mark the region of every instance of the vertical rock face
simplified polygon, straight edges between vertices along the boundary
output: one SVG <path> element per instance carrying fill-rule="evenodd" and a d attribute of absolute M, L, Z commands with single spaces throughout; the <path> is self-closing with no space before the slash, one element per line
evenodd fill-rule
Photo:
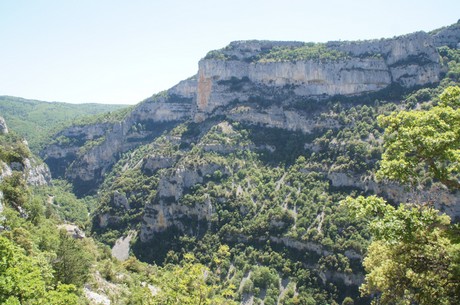
<path fill-rule="evenodd" d="M 0 134 L 4 134 L 8 133 L 8 129 L 5 121 L 3 117 L 0 117 Z"/>
<path fill-rule="evenodd" d="M 432 37 L 428 34 L 423 32 L 415 33 L 391 39 L 377 41 L 363 42 L 338 43 L 334 47 L 334 43 L 329 44 L 331 48 L 336 48 L 341 51 L 360 57 L 370 54 L 380 54 L 391 76 L 391 81 L 407 88 L 435 83 L 439 81 L 440 68 L 439 61 L 439 55 Z"/>
<path fill-rule="evenodd" d="M 184 205 L 179 202 L 185 191 L 199 183 L 203 183 L 205 175 L 211 175 L 217 170 L 226 170 L 217 164 L 200 164 L 202 165 L 190 166 L 179 165 L 168 172 L 161 176 L 158 187 L 157 197 L 156 201 L 146 206 L 143 219 L 140 237 L 142 242 L 150 240 L 155 233 L 162 232 L 172 227 L 175 227 L 183 232 L 186 232 L 193 227 L 186 226 L 186 223 L 195 222 L 202 222 L 207 223 L 211 218 L 213 209 L 209 198 L 205 198 L 203 202 L 194 204 L 193 206 Z"/>
<path fill-rule="evenodd" d="M 406 202 L 434 202 L 435 208 L 453 217 L 460 217 L 460 191 L 452 192 L 438 185 L 431 186 L 430 189 L 418 192 L 414 191 L 409 191 L 399 184 L 393 183 L 378 183 L 372 179 L 364 179 L 360 176 L 355 174 L 342 172 L 329 172 L 327 176 L 330 181 L 332 186 L 337 187 L 351 187 L 369 191 L 385 198 L 393 202 L 403 203 Z"/>
<path fill-rule="evenodd" d="M 51 173 L 47 165 L 43 163 L 38 163 L 33 159 L 26 159 L 24 162 L 25 166 L 24 167 L 27 184 L 35 186 L 45 185 L 49 185 L 51 182 Z"/>
<path fill-rule="evenodd" d="M 302 43 L 252 41 L 231 43 L 227 48 L 211 53 L 199 63 L 197 99 L 195 120 L 199 121 L 210 115 L 217 108 L 226 106 L 236 100 L 248 100 L 247 91 L 240 94 L 230 94 L 221 88 L 227 82 L 234 82 L 245 80 L 255 85 L 268 86 L 283 92 L 289 86 L 298 97 L 321 99 L 336 95 L 350 96 L 379 91 L 392 85 L 398 85 L 405 88 L 430 84 L 439 81 L 440 68 L 438 54 L 431 36 L 422 32 L 390 39 L 359 42 L 329 42 L 325 46 L 328 51 L 337 51 L 342 56 L 336 59 L 301 59 L 292 61 L 278 60 L 260 60 L 260 56 L 284 48 L 302 48 Z"/>
<path fill-rule="evenodd" d="M 447 46 L 451 48 L 455 48 L 460 49 L 460 19 L 456 24 L 446 27 L 443 28 L 438 31 L 433 35 L 434 43 L 436 47 L 445 46 Z"/>
<path fill-rule="evenodd" d="M 17 171 L 21 172 L 24 178 L 28 185 L 36 186 L 47 185 L 51 184 L 51 174 L 49 169 L 47 165 L 43 163 L 37 162 L 34 157 L 29 158 L 25 158 L 22 163 L 16 162 L 9 164 L 0 161 L 0 182 L 5 178 L 11 176 L 13 173 L 13 171 Z"/>
<path fill-rule="evenodd" d="M 103 176 L 110 170 L 112 165 L 116 162 L 122 153 L 152 140 L 164 131 L 181 122 L 190 118 L 192 103 L 192 96 L 195 96 L 196 88 L 196 80 L 190 79 L 180 83 L 164 94 L 155 96 L 146 100 L 138 105 L 120 122 L 95 123 L 90 125 L 80 126 L 73 126 L 60 132 L 55 136 L 59 140 L 45 148 L 40 154 L 50 166 L 52 172 L 55 177 L 65 177 L 73 182 L 75 192 L 79 195 L 84 195 L 93 192 L 103 180 Z"/>

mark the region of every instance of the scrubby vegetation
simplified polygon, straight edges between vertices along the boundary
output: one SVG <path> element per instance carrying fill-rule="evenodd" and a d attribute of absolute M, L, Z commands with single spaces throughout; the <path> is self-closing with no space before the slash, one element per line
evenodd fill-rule
<path fill-rule="evenodd" d="M 276 47 L 258 57 L 257 57 L 256 61 L 261 62 L 291 62 L 312 60 L 317 61 L 336 61 L 346 59 L 349 57 L 346 53 L 331 49 L 328 49 L 325 44 L 317 43 L 306 43 L 302 46 L 298 47 Z"/>
<path fill-rule="evenodd" d="M 308 134 L 232 121 L 223 115 L 209 118 L 200 124 L 187 122 L 175 126 L 150 142 L 120 156 L 94 197 L 78 198 L 71 194 L 69 184 L 54 179 L 52 186 L 28 187 L 19 168 L 2 178 L 0 185 L 3 211 L 0 215 L 0 302 L 10 304 L 85 304 L 88 291 L 100 293 L 116 304 L 286 304 L 369 304 L 372 300 L 377 304 L 457 304 L 459 297 L 459 256 L 458 225 L 435 208 L 438 193 L 431 194 L 428 202 L 422 194 L 435 185 L 446 197 L 459 189 L 459 128 L 460 91 L 456 74 L 460 51 L 441 47 L 440 52 L 446 73 L 440 84 L 431 88 L 420 88 L 405 95 L 380 93 L 379 98 L 332 99 L 317 107 L 306 102 L 294 106 L 299 110 L 307 108 L 319 121 L 332 123 L 317 126 Z M 268 61 L 305 59 L 336 60 L 343 55 L 323 53 L 323 45 L 306 45 L 298 49 L 280 49 L 264 55 Z M 22 163 L 31 153 L 20 137 L 12 133 L 1 136 L 0 159 L 5 164 Z M 371 193 L 390 184 L 408 193 L 410 204 L 401 204 L 393 199 L 391 204 Z M 111 256 L 110 247 L 134 231 L 129 259 L 121 262 Z M 76 225 L 91 237 L 74 238 L 65 231 L 66 225 Z M 253 99 L 255 107 L 266 108 L 266 100 Z M 238 79 L 228 84 L 231 91 L 238 90 Z"/>
<path fill-rule="evenodd" d="M 276 129 L 263 128 L 222 119 L 211 119 L 202 123 L 200 128 L 194 124 L 179 125 L 173 132 L 165 134 L 152 143 L 125 155 L 117 164 L 103 187 L 101 206 L 97 212 L 117 217 L 118 222 L 101 227 L 96 221 L 93 228 L 103 241 L 112 242 L 125 231 L 123 227 L 133 229 L 140 224 L 137 218 L 153 206 L 162 205 L 171 206 L 178 204 L 194 212 L 208 204 L 213 207 L 212 217 L 206 220 L 195 217 L 174 219 L 187 228 L 185 232 L 177 226 L 156 235 L 150 242 L 135 242 L 133 249 L 136 256 L 142 260 L 159 264 L 179 264 L 191 251 L 199 263 L 208 267 L 212 275 L 207 280 L 217 286 L 234 287 L 232 298 L 238 301 L 249 300 L 266 304 L 325 304 L 334 302 L 369 304 L 369 294 L 378 293 L 382 290 L 363 286 L 362 290 L 365 295 L 360 296 L 357 289 L 365 271 L 371 272 L 371 263 L 361 264 L 363 257 L 367 257 L 375 247 L 373 222 L 350 213 L 350 206 L 339 203 L 349 196 L 364 196 L 366 185 L 374 182 L 377 168 L 381 162 L 382 153 L 388 154 L 391 137 L 384 136 L 385 128 L 390 132 L 389 125 L 384 121 L 405 113 L 417 115 L 417 109 L 436 109 L 453 89 L 438 97 L 441 92 L 456 81 L 447 76 L 437 87 L 420 89 L 408 93 L 402 102 L 393 96 L 383 94 L 380 100 L 353 102 L 330 101 L 320 109 L 321 120 L 336 122 L 340 128 L 318 128 L 308 135 Z M 196 175 L 197 182 L 191 187 L 184 188 L 178 199 L 162 197 L 159 181 L 177 181 L 176 173 L 178 169 Z M 132 209 L 114 206 L 111 194 L 122 191 Z M 167 160 L 167 165 L 149 169 L 145 166 L 148 160 Z M 330 185 L 335 176 L 359 182 L 355 186 L 346 181 Z M 228 249 L 228 254 L 222 257 L 216 256 L 223 247 Z M 445 158 L 435 164 L 457 164 Z M 441 176 L 429 176 L 435 182 L 440 180 Z M 449 57 L 454 58 L 457 51 L 451 51 Z M 406 213 L 416 213 L 409 209 Z"/>

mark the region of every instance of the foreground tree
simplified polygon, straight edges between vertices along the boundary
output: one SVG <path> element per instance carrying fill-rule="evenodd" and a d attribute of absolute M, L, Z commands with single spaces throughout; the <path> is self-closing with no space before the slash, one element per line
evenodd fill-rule
<path fill-rule="evenodd" d="M 416 205 L 402 204 L 397 208 L 390 205 L 380 198 L 372 196 L 368 197 L 348 198 L 342 202 L 354 216 L 368 220 L 372 236 L 372 240 L 363 263 L 367 273 L 364 284 L 360 287 L 362 294 L 375 296 L 374 304 L 460 304 L 460 231 L 458 225 L 452 225 L 448 216 L 433 208 L 430 204 L 420 203 Z M 440 103 L 428 110 L 404 111 L 387 116 L 379 117 L 379 123 L 385 128 L 384 139 L 384 150 L 380 169 L 377 174 L 378 178 L 396 181 L 416 189 L 422 188 L 432 182 L 440 182 L 453 191 L 460 190 L 460 87 L 449 87 L 440 96 Z"/>
<path fill-rule="evenodd" d="M 378 177 L 392 180 L 415 187 L 421 186 L 432 180 L 437 180 L 453 190 L 460 189 L 460 87 L 448 87 L 440 96 L 440 103 L 428 110 L 401 111 L 387 116 L 382 116 L 378 118 L 380 125 L 385 128 L 384 139 L 384 146 L 385 150 L 383 154 Z"/>
<path fill-rule="evenodd" d="M 57 281 L 63 284 L 72 284 L 78 287 L 83 285 L 88 278 L 92 263 L 92 259 L 81 242 L 68 235 L 64 229 L 59 232 L 59 245 L 56 254 L 57 256 L 53 264 L 55 271 L 55 277 Z"/>
<path fill-rule="evenodd" d="M 22 248 L 15 245 L 11 241 L 4 237 L 0 236 L 0 304 L 17 305 L 36 304 L 73 305 L 78 303 L 78 299 L 75 286 L 71 285 L 52 285 L 52 279 L 53 279 L 51 266 L 47 264 L 46 260 L 35 257 L 27 256 Z"/>
<path fill-rule="evenodd" d="M 396 209 L 380 198 L 373 196 L 365 198 L 361 196 L 355 199 L 347 198 L 343 203 L 355 217 L 368 219 L 373 239 L 368 249 L 363 264 L 367 272 L 364 283 L 359 290 L 365 295 L 379 295 L 376 299 L 381 304 L 460 304 L 459 264 L 460 250 L 460 245 L 451 239 L 450 218 L 446 215 L 441 214 L 433 208 L 410 205 L 401 205 Z"/>
<path fill-rule="evenodd" d="M 181 266 L 173 265 L 166 265 L 160 272 L 160 276 L 153 279 L 155 285 L 159 288 L 158 292 L 150 302 L 145 304 L 165 305 L 170 304 L 199 305 L 214 305 L 224 304 L 228 305 L 237 304 L 231 300 L 225 297 L 230 295 L 226 289 L 223 294 L 219 294 L 216 287 L 206 282 L 209 271 L 204 265 L 194 262 L 196 258 L 191 254 L 185 254 L 184 261 Z"/>

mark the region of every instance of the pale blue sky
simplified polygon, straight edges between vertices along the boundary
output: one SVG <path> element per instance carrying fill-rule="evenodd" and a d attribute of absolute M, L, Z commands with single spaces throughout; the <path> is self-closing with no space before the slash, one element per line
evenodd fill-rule
<path fill-rule="evenodd" d="M 169 88 L 197 72 L 198 62 L 210 50 L 225 47 L 230 41 L 251 39 L 290 40 L 322 42 L 332 40 L 351 40 L 390 37 L 420 30 L 428 31 L 457 22 L 460 17 L 460 0 L 425 1 L 421 0 L 359 0 L 355 1 L 247 0 L 220 1 L 216 0 L 149 0 L 60 0 L 0 0 L 0 95 L 11 95 L 40 100 L 65 102 L 136 103 L 158 92 Z"/>

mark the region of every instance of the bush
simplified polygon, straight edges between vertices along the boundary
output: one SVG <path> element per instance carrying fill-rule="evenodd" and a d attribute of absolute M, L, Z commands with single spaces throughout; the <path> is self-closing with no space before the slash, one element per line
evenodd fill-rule
<path fill-rule="evenodd" d="M 253 273 L 252 278 L 255 287 L 264 288 L 266 288 L 272 285 L 276 287 L 280 286 L 279 285 L 279 279 L 278 275 L 275 270 L 271 270 L 269 267 L 263 266 L 256 268 Z"/>

